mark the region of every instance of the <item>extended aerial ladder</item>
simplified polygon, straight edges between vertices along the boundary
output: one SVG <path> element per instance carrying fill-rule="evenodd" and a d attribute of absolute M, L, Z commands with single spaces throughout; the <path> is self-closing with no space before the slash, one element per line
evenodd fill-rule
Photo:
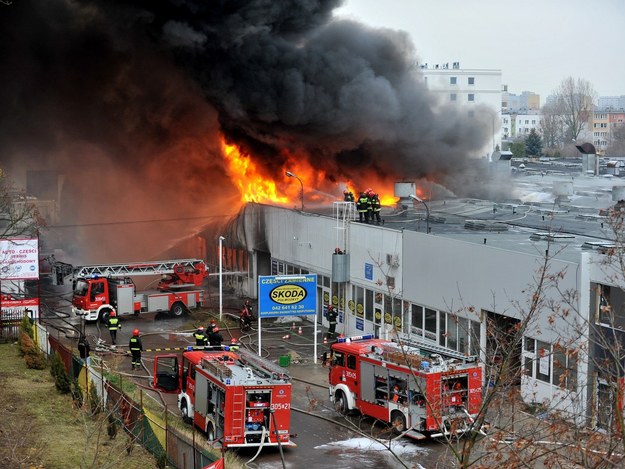
<path fill-rule="evenodd" d="M 97 276 L 111 278 L 118 278 L 138 276 L 163 275 L 175 275 L 182 281 L 174 283 L 168 281 L 167 288 L 183 288 L 194 285 L 193 276 L 200 275 L 203 279 L 206 275 L 207 267 L 202 259 L 181 259 L 161 261 L 150 261 L 119 264 L 99 264 L 83 266 L 74 266 L 70 264 L 57 261 L 51 256 L 48 260 L 51 267 L 53 285 L 63 285 L 71 282 L 78 278 L 87 278 Z"/>

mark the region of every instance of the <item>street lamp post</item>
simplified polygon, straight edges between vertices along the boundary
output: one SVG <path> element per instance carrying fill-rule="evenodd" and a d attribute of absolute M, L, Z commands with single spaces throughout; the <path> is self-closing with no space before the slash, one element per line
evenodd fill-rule
<path fill-rule="evenodd" d="M 223 242 L 225 239 L 225 237 L 220 235 L 219 240 L 219 317 L 220 321 L 222 320 L 223 310 L 223 283 L 222 279 L 223 275 Z"/>
<path fill-rule="evenodd" d="M 301 179 L 296 175 L 293 173 L 289 171 L 285 171 L 285 175 L 288 177 L 295 178 L 299 181 L 301 188 L 300 197 L 301 195 L 301 211 L 305 210 L 304 209 L 304 198 L 303 183 Z"/>
<path fill-rule="evenodd" d="M 409 197 L 414 200 L 421 203 L 425 206 L 426 212 L 426 233 L 429 234 L 430 232 L 429 223 L 430 213 L 428 205 L 422 199 L 415 195 L 411 194 L 410 193 Z"/>

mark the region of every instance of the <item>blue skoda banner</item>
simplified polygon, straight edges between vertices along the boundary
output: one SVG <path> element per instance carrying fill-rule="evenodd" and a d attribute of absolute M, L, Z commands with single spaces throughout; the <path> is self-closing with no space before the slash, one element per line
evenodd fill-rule
<path fill-rule="evenodd" d="M 264 318 L 286 316 L 316 315 L 316 294 L 317 278 L 316 274 L 307 274 L 305 275 L 269 276 L 259 276 L 259 288 L 258 303 L 259 318 Z"/>

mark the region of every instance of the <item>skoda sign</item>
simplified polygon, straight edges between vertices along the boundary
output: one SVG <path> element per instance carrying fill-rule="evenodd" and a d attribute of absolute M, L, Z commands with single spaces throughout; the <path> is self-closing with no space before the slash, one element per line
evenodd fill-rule
<path fill-rule="evenodd" d="M 312 315 L 316 314 L 316 293 L 317 277 L 313 274 L 308 274 L 304 275 L 274 276 L 259 276 L 259 316 L 262 318 L 285 316 L 289 316 Z"/>

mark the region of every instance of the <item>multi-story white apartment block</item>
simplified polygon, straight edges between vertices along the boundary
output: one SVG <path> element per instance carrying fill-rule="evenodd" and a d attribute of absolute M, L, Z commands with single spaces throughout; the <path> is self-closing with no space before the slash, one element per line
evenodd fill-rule
<path fill-rule="evenodd" d="M 420 64 L 419 69 L 429 90 L 438 95 L 442 103 L 452 103 L 462 107 L 468 118 L 474 117 L 476 110 L 489 113 L 491 119 L 483 119 L 487 122 L 490 122 L 493 139 L 483 150 L 483 154 L 491 154 L 497 146 L 501 147 L 501 115 L 502 93 L 502 70 L 488 69 L 462 69 L 459 62 L 439 64 Z"/>
<path fill-rule="evenodd" d="M 540 109 L 540 95 L 529 91 L 524 91 L 519 95 L 512 93 L 504 93 L 507 95 L 503 98 L 507 104 L 507 110 L 511 113 L 524 113 L 530 111 L 535 111 Z"/>
<path fill-rule="evenodd" d="M 625 111 L 625 94 L 620 96 L 603 96 L 598 98 L 597 110 L 614 111 Z"/>

